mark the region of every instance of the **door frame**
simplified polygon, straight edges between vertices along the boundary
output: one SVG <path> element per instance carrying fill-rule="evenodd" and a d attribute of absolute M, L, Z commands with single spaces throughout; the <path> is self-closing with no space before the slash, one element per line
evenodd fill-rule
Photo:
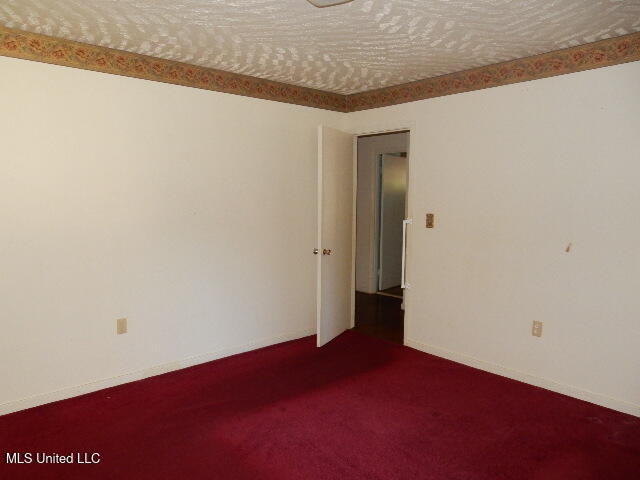
<path fill-rule="evenodd" d="M 351 269 L 352 273 L 351 288 L 351 311 L 350 328 L 355 327 L 355 298 L 356 248 L 356 222 L 357 200 L 357 184 L 358 180 L 357 169 L 357 146 L 359 137 L 363 137 L 397 133 L 408 132 L 407 159 L 407 181 L 406 204 L 406 218 L 412 218 L 411 191 L 412 191 L 411 170 L 412 163 L 411 146 L 411 132 L 415 130 L 415 123 L 411 121 L 404 124 L 387 126 L 375 126 L 353 129 L 351 131 L 353 135 L 353 179 L 352 234 L 352 265 Z M 403 296 L 404 320 L 404 325 L 403 344 L 406 345 L 408 328 L 411 322 L 410 294 L 409 289 L 405 289 Z M 409 228 L 407 234 L 407 242 L 405 266 L 405 270 L 407 274 L 410 270 L 411 246 L 411 228 Z"/>

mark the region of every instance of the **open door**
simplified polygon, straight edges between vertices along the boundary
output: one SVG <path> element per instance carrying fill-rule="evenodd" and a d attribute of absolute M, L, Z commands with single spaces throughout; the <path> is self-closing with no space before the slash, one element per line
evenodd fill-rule
<path fill-rule="evenodd" d="M 322 346 L 350 327 L 352 312 L 353 230 L 353 205 L 354 189 L 353 172 L 354 168 L 353 155 L 353 135 L 326 127 L 320 126 L 318 132 L 318 247 L 314 252 L 317 256 L 317 346 Z"/>
<path fill-rule="evenodd" d="M 379 267 L 378 290 L 382 291 L 401 285 L 402 269 L 403 235 L 403 224 L 406 214 L 407 172 L 407 160 L 405 152 L 404 156 L 400 154 L 381 154 L 380 168 L 379 227 Z"/>

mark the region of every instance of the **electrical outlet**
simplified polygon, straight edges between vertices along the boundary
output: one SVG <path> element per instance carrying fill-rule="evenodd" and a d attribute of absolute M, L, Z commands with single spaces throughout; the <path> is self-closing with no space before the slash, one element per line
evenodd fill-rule
<path fill-rule="evenodd" d="M 532 335 L 537 337 L 541 337 L 542 336 L 543 322 L 539 321 L 533 321 L 532 330 Z"/>
<path fill-rule="evenodd" d="M 122 334 L 127 333 L 127 319 L 125 318 L 119 318 L 121 319 L 117 319 L 117 334 Z"/>

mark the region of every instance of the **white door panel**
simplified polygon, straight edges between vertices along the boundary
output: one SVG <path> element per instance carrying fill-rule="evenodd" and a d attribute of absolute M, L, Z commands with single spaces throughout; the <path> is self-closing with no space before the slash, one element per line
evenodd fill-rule
<path fill-rule="evenodd" d="M 318 130 L 318 250 L 317 259 L 317 345 L 322 346 L 350 327 L 352 304 L 353 226 L 354 167 L 353 160 L 353 135 L 322 126 Z"/>

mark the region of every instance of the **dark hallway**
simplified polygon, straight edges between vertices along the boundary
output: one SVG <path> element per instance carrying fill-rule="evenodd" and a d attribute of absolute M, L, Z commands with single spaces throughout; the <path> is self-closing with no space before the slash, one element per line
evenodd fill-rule
<path fill-rule="evenodd" d="M 399 344 L 403 344 L 404 333 L 403 324 L 404 311 L 401 309 L 402 299 L 384 295 L 355 292 L 355 325 L 354 330 Z"/>

